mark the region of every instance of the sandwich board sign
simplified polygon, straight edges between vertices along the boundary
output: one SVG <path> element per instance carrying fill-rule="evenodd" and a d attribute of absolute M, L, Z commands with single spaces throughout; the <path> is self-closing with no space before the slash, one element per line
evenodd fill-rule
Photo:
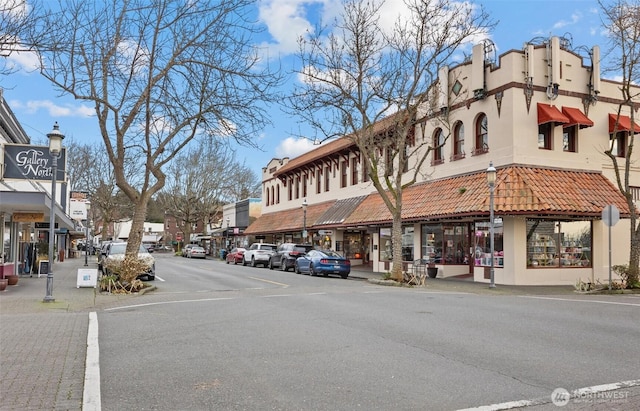
<path fill-rule="evenodd" d="M 98 268 L 94 269 L 78 269 L 77 276 L 77 288 L 84 287 L 91 287 L 96 288 L 97 286 Z"/>

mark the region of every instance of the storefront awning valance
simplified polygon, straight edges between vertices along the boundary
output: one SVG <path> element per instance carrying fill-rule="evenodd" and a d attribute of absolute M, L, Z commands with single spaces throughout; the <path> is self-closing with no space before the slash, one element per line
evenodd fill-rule
<path fill-rule="evenodd" d="M 617 124 L 617 131 L 631 131 L 631 121 L 629 116 L 620 115 Z M 609 114 L 609 133 L 613 133 L 616 128 L 616 121 L 618 118 L 617 114 Z M 634 123 L 634 132 L 640 133 L 640 126 L 636 123 Z"/>
<path fill-rule="evenodd" d="M 563 125 L 563 127 L 569 127 L 577 125 L 581 128 L 591 127 L 594 125 L 593 121 L 588 118 L 582 111 L 576 108 L 568 107 L 562 107 L 562 113 L 569 119 L 569 123 Z"/>
<path fill-rule="evenodd" d="M 551 122 L 565 124 L 570 122 L 569 118 L 561 112 L 554 106 L 549 105 L 541 103 L 537 103 L 538 125 L 546 124 Z"/>

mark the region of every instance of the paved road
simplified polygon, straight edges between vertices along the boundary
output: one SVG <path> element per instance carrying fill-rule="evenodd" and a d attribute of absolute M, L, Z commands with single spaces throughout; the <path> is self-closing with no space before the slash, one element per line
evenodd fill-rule
<path fill-rule="evenodd" d="M 431 403 L 423 399 L 421 408 L 415 408 L 410 389 L 400 402 L 389 402 L 389 397 L 407 389 L 407 385 L 428 377 L 420 373 L 400 383 L 379 378 L 380 370 L 391 369 L 396 376 L 413 366 L 414 361 L 387 354 L 399 351 L 397 344 L 403 343 L 414 352 L 418 346 L 413 339 L 434 339 L 433 348 L 417 350 L 423 362 L 448 361 L 465 362 L 474 369 L 491 368 L 491 364 L 477 364 L 510 352 L 494 343 L 496 339 L 527 348 L 529 343 L 539 356 L 543 354 L 534 339 L 527 340 L 530 313 L 527 307 L 542 306 L 549 310 L 549 319 L 558 316 L 586 328 L 589 323 L 605 328 L 595 336 L 585 332 L 589 356 L 581 360 L 580 349 L 559 351 L 568 358 L 549 371 L 558 382 L 543 390 L 544 385 L 515 393 L 500 386 L 499 379 L 489 382 L 471 372 L 460 375 L 482 382 L 473 387 L 451 379 L 451 372 L 440 371 L 431 386 L 420 384 L 421 389 L 437 391 L 440 386 L 467 390 L 472 398 L 486 398 L 481 395 L 489 387 L 506 395 L 487 395 L 503 403 L 484 409 L 504 409 L 527 405 L 527 409 L 540 410 L 556 409 L 551 400 L 550 387 L 559 388 L 577 372 L 583 385 L 565 387 L 571 389 L 602 383 L 614 383 L 639 377 L 632 371 L 616 373 L 621 368 L 633 371 L 634 360 L 626 360 L 626 347 L 614 346 L 617 341 L 640 336 L 637 319 L 640 307 L 638 296 L 580 296 L 565 287 L 501 287 L 489 291 L 486 286 L 457 281 L 431 280 L 425 289 L 392 289 L 353 280 L 330 280 L 321 284 L 330 291 L 323 293 L 300 286 L 286 288 L 261 281 L 270 272 L 247 268 L 250 277 L 223 279 L 230 282 L 194 295 L 185 290 L 180 293 L 162 291 L 166 283 L 158 281 L 159 290 L 140 296 L 101 295 L 91 288 L 75 288 L 77 268 L 83 268 L 83 259 L 72 259 L 55 265 L 54 303 L 41 303 L 45 293 L 45 278 L 25 277 L 14 287 L 0 294 L 0 345 L 3 351 L 0 363 L 0 410 L 82 409 L 99 409 L 83 394 L 90 312 L 97 312 L 100 324 L 101 362 L 106 369 L 127 375 L 132 372 L 158 377 L 166 374 L 167 365 L 176 375 L 159 379 L 173 381 L 175 377 L 195 381 L 177 406 L 188 405 L 187 398 L 195 400 L 220 392 L 227 393 L 229 402 L 191 403 L 191 409 L 264 409 L 264 398 L 278 409 L 449 409 L 487 405 L 497 401 L 464 402 L 457 400 Z M 192 361 L 188 348 L 162 368 L 155 368 L 165 350 L 161 344 L 172 324 L 177 331 L 172 335 L 186 348 L 192 347 L 187 336 L 194 330 L 201 330 L 206 341 L 215 341 L 229 350 L 208 359 L 222 368 L 219 377 L 211 378 L 210 367 L 192 365 L 188 373 L 180 365 Z M 327 357 L 338 361 L 333 370 L 351 383 L 377 376 L 376 380 L 356 389 L 345 385 L 342 390 L 320 390 L 317 397 L 296 379 L 296 354 L 310 337 L 320 342 L 302 356 L 317 369 L 324 369 Z M 280 352 L 256 352 L 252 358 L 279 358 L 273 365 L 266 364 L 255 376 L 261 383 L 236 394 L 230 387 L 243 387 L 247 384 L 226 385 L 238 376 L 237 365 L 250 366 L 238 354 L 234 341 L 247 351 L 257 349 L 248 345 L 253 330 L 260 330 L 268 346 L 279 347 L 284 334 L 292 339 Z M 578 393 L 561 409 L 620 410 L 640 409 L 640 388 L 634 387 L 602 387 L 600 393 L 617 393 L 617 397 Z M 141 314 L 151 314 L 138 329 L 146 330 L 148 343 L 161 348 L 149 350 L 124 349 L 135 366 L 117 368 L 113 363 L 114 350 L 120 350 L 117 335 L 140 321 Z M 176 304 L 158 304 L 176 300 L 207 299 L 215 311 L 200 318 L 198 309 L 182 324 L 169 320 Z M 523 320 L 512 325 L 518 341 L 507 341 L 504 336 L 508 327 L 497 327 L 504 315 L 506 301 L 515 296 L 523 301 L 519 316 Z M 117 402 L 103 372 L 102 408 L 107 409 L 136 409 Z M 446 319 L 456 318 L 455 309 L 464 310 L 462 302 L 483 301 L 482 305 L 470 305 L 472 315 L 463 316 L 468 323 L 459 328 Z M 223 325 L 218 318 L 231 318 L 244 310 L 245 323 L 229 332 L 215 332 Z M 460 329 L 472 329 L 477 352 L 462 352 L 455 346 L 466 340 Z M 582 320 L 563 314 L 563 308 L 584 305 Z M 388 308 L 398 297 L 407 302 L 408 312 L 400 313 Z M 434 334 L 421 332 L 420 320 L 438 323 Z M 563 321 L 548 325 L 549 339 L 557 338 Z M 293 386 L 317 402 L 305 402 L 304 398 L 288 397 Z M 312 279 L 290 273 L 272 273 L 304 283 Z M 599 367 L 591 372 L 595 379 L 583 377 L 584 363 Z M 433 310 L 411 301 L 441 302 Z M 324 338 L 330 338 L 340 349 L 324 349 Z M 602 309 L 621 320 L 612 322 L 607 316 L 599 316 Z M 217 264 L 220 272 L 228 270 L 220 262 L 207 260 L 205 264 Z M 149 392 L 151 387 L 133 385 L 137 392 Z M 154 409 L 176 409 L 156 401 Z M 502 375 L 513 381 L 512 370 L 502 370 Z M 624 336 L 618 335 L 620 323 L 627 324 Z M 212 323 L 212 313 L 218 313 L 211 329 L 201 326 Z M 354 397 L 365 398 L 357 406 L 350 402 Z M 300 304 L 312 311 L 295 313 Z M 325 314 L 319 309 L 328 305 L 335 307 Z M 449 311 L 437 311 L 448 300 Z M 121 308 L 152 302 L 143 308 Z M 324 397 L 332 398 L 338 402 L 324 404 Z M 455 293 L 470 293 L 473 297 L 462 298 Z M 355 341 L 346 343 L 340 331 Z M 362 271 L 353 276 L 376 276 Z M 280 377 L 265 384 L 271 374 Z M 309 323 L 309 312 L 318 312 Z M 481 320 L 492 317 L 491 323 L 483 324 Z M 239 281 L 246 291 L 233 286 Z M 246 403 L 239 405 L 237 398 L 245 398 Z M 520 361 L 512 366 L 526 368 Z M 561 349 L 563 340 L 554 342 Z M 253 402 L 246 395 L 261 399 Z M 265 306 L 273 310 L 264 314 Z M 339 314 L 350 313 L 345 319 Z"/>

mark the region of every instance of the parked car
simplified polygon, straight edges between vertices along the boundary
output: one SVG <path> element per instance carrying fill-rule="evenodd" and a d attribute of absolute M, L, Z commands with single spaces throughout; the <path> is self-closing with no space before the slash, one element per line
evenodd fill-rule
<path fill-rule="evenodd" d="M 235 263 L 233 264 L 238 264 L 243 262 L 243 256 L 246 250 L 247 249 L 243 248 L 237 247 L 238 248 L 234 248 L 228 253 L 227 254 L 225 258 L 228 265 L 231 262 Z"/>
<path fill-rule="evenodd" d="M 256 267 L 257 264 L 261 264 L 264 268 L 268 265 L 270 257 L 274 254 L 277 248 L 276 244 L 262 243 L 253 243 L 248 250 L 245 251 L 243 259 L 243 265 L 245 266 L 249 263 L 252 267 Z"/>
<path fill-rule="evenodd" d="M 189 249 L 192 247 L 197 246 L 194 244 L 186 244 L 182 250 L 182 257 L 187 257 Z"/>
<path fill-rule="evenodd" d="M 350 260 L 331 250 L 312 250 L 295 260 L 295 272 L 299 274 L 302 273 L 307 273 L 312 276 L 317 275 L 327 276 L 330 274 L 338 274 L 344 279 L 346 279 L 350 273 L 351 265 Z"/>
<path fill-rule="evenodd" d="M 270 257 L 268 265 L 270 269 L 273 269 L 278 266 L 282 271 L 287 271 L 294 268 L 296 259 L 304 255 L 313 249 L 313 245 L 309 244 L 284 243 L 279 245 L 275 253 Z"/>
<path fill-rule="evenodd" d="M 103 258 L 102 263 L 102 270 L 104 275 L 108 275 L 117 274 L 114 270 L 117 266 L 119 264 L 124 260 L 127 243 L 125 242 L 116 242 L 108 244 L 106 253 Z M 138 257 L 145 262 L 146 269 L 136 277 L 140 279 L 145 277 L 147 281 L 151 281 L 155 280 L 155 259 L 147 250 L 143 245 L 140 245 L 138 252 Z"/>
<path fill-rule="evenodd" d="M 155 246 L 152 244 L 143 244 L 143 245 L 147 250 L 149 253 L 153 253 L 155 249 Z"/>
<path fill-rule="evenodd" d="M 195 246 L 193 247 L 189 247 L 187 251 L 186 252 L 186 257 L 189 258 L 200 258 L 205 259 L 206 257 L 206 253 L 204 248 L 199 246 Z"/>

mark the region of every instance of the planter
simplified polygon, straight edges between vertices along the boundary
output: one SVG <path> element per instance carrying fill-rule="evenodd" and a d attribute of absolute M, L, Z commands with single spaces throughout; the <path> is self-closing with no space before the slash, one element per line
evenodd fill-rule
<path fill-rule="evenodd" d="M 4 291 L 7 288 L 8 284 L 8 280 L 3 278 L 4 279 L 0 279 L 0 291 Z"/>
<path fill-rule="evenodd" d="M 437 277 L 438 269 L 437 267 L 427 267 L 427 273 L 430 279 L 431 278 L 435 278 Z"/>
<path fill-rule="evenodd" d="M 13 274 L 11 275 L 5 275 L 5 279 L 9 280 L 8 281 L 8 285 L 15 285 L 18 283 L 19 277 L 18 275 Z"/>

